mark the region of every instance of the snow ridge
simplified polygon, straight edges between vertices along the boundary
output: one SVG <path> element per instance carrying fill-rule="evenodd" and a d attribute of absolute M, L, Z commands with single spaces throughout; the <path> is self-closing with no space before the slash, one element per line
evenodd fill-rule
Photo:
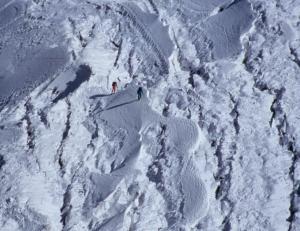
<path fill-rule="evenodd" d="M 168 59 L 170 55 L 169 51 L 167 51 L 167 53 L 162 51 L 162 47 L 155 42 L 155 39 L 148 33 L 149 29 L 145 29 L 147 28 L 141 21 L 134 11 L 130 8 L 132 7 L 136 10 L 140 10 L 140 9 L 131 3 L 132 4 L 126 3 L 128 4 L 118 4 L 118 5 L 122 11 L 124 11 L 126 16 L 130 19 L 144 38 L 146 42 L 150 45 L 156 54 L 157 54 L 162 66 L 163 73 L 168 73 L 169 66 Z M 170 41 L 166 41 L 164 42 L 168 42 Z"/>
<path fill-rule="evenodd" d="M 261 0 L 182 0 L 162 1 L 151 0 L 113 1 L 45 0 L 28 2 L 21 0 L 3 0 L 0 4 L 1 19 L 0 54 L 0 231 L 47 230 L 129 230 L 232 231 L 236 230 L 297 231 L 300 226 L 299 213 L 300 113 L 299 6 L 292 0 L 277 2 Z M 118 92 L 111 94 L 111 85 L 114 81 L 118 83 Z M 138 100 L 136 90 L 143 87 L 142 99 Z"/>

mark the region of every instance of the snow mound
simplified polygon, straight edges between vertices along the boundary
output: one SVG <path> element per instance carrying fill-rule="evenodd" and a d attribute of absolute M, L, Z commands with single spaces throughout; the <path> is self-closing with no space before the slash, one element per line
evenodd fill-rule
<path fill-rule="evenodd" d="M 139 102 L 136 95 L 137 87 L 129 86 L 123 91 L 112 95 L 104 96 L 100 96 L 101 103 L 97 102 L 94 103 L 95 107 L 91 115 L 99 124 L 104 122 L 106 126 L 116 131 L 121 129 L 126 134 L 118 148 L 113 154 L 115 156 L 111 160 L 111 165 L 110 173 L 103 176 L 99 176 L 97 184 L 93 183 L 99 190 L 91 190 L 102 200 L 112 195 L 122 180 L 126 180 L 127 183 L 131 182 L 135 182 L 141 190 L 146 187 L 144 175 L 142 181 L 136 180 L 141 173 L 136 172 L 139 169 L 145 169 L 149 168 L 148 175 L 149 180 L 156 184 L 158 190 L 165 199 L 166 204 L 182 202 L 183 214 L 176 214 L 178 224 L 185 222 L 189 228 L 205 215 L 208 207 L 208 199 L 206 193 L 206 189 L 197 171 L 191 169 L 191 155 L 193 151 L 198 149 L 199 139 L 201 138 L 200 131 L 194 123 L 186 119 L 169 118 L 161 117 L 148 106 L 146 96 Z M 168 166 L 160 166 L 161 176 L 160 180 L 157 174 L 155 177 L 151 169 L 156 163 L 157 154 L 154 150 L 148 149 L 145 154 L 141 154 L 142 147 L 149 146 L 155 141 L 155 137 L 150 137 L 146 135 L 150 128 L 154 128 L 160 126 L 164 126 L 165 132 L 165 138 L 170 151 L 165 157 L 165 161 L 174 162 Z M 146 159 L 153 160 L 145 166 L 140 166 L 146 163 L 140 162 L 141 155 L 147 155 Z M 165 211 L 167 217 L 171 211 Z M 153 200 L 155 200 L 155 195 L 152 194 Z M 187 167 L 182 169 L 182 165 Z M 171 194 L 173 198 L 169 199 Z"/>

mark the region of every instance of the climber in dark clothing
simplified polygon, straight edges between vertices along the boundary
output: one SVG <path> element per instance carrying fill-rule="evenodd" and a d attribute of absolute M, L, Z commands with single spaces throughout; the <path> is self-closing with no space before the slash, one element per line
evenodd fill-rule
<path fill-rule="evenodd" d="M 143 94 L 143 88 L 141 87 L 139 87 L 137 91 L 138 99 L 139 100 L 140 100 Z"/>
<path fill-rule="evenodd" d="M 115 93 L 117 90 L 117 82 L 113 82 L 112 85 L 112 93 Z"/>

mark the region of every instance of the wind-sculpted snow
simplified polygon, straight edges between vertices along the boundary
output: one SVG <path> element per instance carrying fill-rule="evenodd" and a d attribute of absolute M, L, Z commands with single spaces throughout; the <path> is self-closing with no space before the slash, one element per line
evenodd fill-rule
<path fill-rule="evenodd" d="M 196 22 L 203 19 L 207 17 L 215 12 L 219 11 L 222 6 L 226 4 L 228 4 L 232 2 L 232 0 L 180 0 L 180 4 L 183 8 L 183 13 L 188 16 L 188 20 L 191 20 L 192 22 Z"/>
<path fill-rule="evenodd" d="M 13 104 L 28 94 L 32 89 L 57 73 L 64 66 L 68 60 L 67 48 L 62 45 L 62 35 L 56 34 L 58 29 L 52 25 L 44 25 L 45 22 L 39 18 L 38 20 L 28 14 L 28 9 L 32 4 L 27 2 L 18 0 L 20 1 L 6 1 L 0 9 L 0 71 L 0 111 L 10 102 Z"/>
<path fill-rule="evenodd" d="M 299 5 L 297 1 L 237 0 L 122 0 L 110 1 L 90 0 L 86 1 L 74 0 L 0 0 L 0 217 L 0 231 L 50 230 L 131 231 L 233 231 L 237 230 L 298 231 L 300 226 L 299 212 L 300 100 L 300 60 Z M 144 94 L 141 100 L 137 100 L 137 86 L 143 86 Z M 116 94 L 110 94 L 113 81 L 118 83 Z"/>
<path fill-rule="evenodd" d="M 2 109 L 1 103 L 5 105 L 7 100 L 13 100 L 9 97 L 14 96 L 18 100 L 20 95 L 23 96 L 29 93 L 28 91 L 37 85 L 46 80 L 50 77 L 54 75 L 58 70 L 64 66 L 67 61 L 66 51 L 61 47 L 56 48 L 45 48 L 35 54 L 35 52 L 31 52 L 29 51 L 24 60 L 15 67 L 13 63 L 14 63 L 13 58 L 10 59 L 10 51 L 4 50 L 0 55 L 0 66 L 4 68 L 0 72 L 3 76 L 0 80 L 0 109 Z M 9 66 L 3 66 L 8 63 L 9 63 Z M 14 66 L 12 70 L 9 69 Z"/>
<path fill-rule="evenodd" d="M 66 62 L 67 56 L 66 58 L 65 53 L 64 48 L 58 47 L 56 48 L 52 48 L 43 50 L 34 55 L 31 53 L 25 58 L 24 62 L 17 67 L 17 69 L 13 70 L 13 73 L 9 75 L 8 72 L 1 80 L 1 90 L 0 97 L 8 97 L 12 92 L 20 90 L 32 85 L 37 81 L 48 78 L 46 76 L 52 76 L 58 68 L 62 66 Z M 1 56 L 4 57 L 5 53 L 1 54 Z"/>
<path fill-rule="evenodd" d="M 214 59 L 220 59 L 237 55 L 241 51 L 240 36 L 250 28 L 253 18 L 250 4 L 246 0 L 242 0 L 224 9 L 219 13 L 209 18 L 198 26 L 201 27 L 201 31 L 206 35 L 212 47 L 212 55 Z"/>
<path fill-rule="evenodd" d="M 1 10 L 7 6 L 10 2 L 13 2 L 13 0 L 4 0 L 0 2 L 0 10 Z"/>
<path fill-rule="evenodd" d="M 187 25 L 190 31 L 189 32 L 197 51 L 199 59 L 203 61 L 214 60 L 218 59 L 229 58 L 240 53 L 241 49 L 240 38 L 242 34 L 249 30 L 253 21 L 253 14 L 250 3 L 246 0 L 237 1 L 233 0 L 200 1 L 193 1 L 189 0 L 181 3 L 183 6 L 183 13 L 184 21 L 187 17 Z"/>
<path fill-rule="evenodd" d="M 91 178 L 92 188 L 96 187 L 97 190 L 91 190 L 93 195 L 90 200 L 99 202 L 114 194 L 118 186 L 123 179 L 129 182 L 135 182 L 137 188 L 143 188 L 144 181 L 133 180 L 139 177 L 138 169 L 146 167 L 140 160 L 145 154 L 149 158 L 155 160 L 157 153 L 149 148 L 143 154 L 141 148 L 149 145 L 155 141 L 153 136 L 146 139 L 150 130 L 162 124 L 166 125 L 166 141 L 171 152 L 166 157 L 165 161 L 170 161 L 169 165 L 163 166 L 161 170 L 164 180 L 163 184 L 156 187 L 165 189 L 160 192 L 165 199 L 167 204 L 173 204 L 182 203 L 182 214 L 178 214 L 173 218 L 178 219 L 173 225 L 174 228 L 183 223 L 186 223 L 188 227 L 193 225 L 206 214 L 208 203 L 207 193 L 199 174 L 193 165 L 191 158 L 193 151 L 199 148 L 199 140 L 203 139 L 197 127 L 197 125 L 185 119 L 165 118 L 160 116 L 151 110 L 147 104 L 147 100 L 145 97 L 141 102 L 136 99 L 136 87 L 129 87 L 124 91 L 120 92 L 115 95 L 107 96 L 103 101 L 103 108 L 97 108 L 92 114 L 93 118 L 101 125 L 105 121 L 106 126 L 116 131 L 122 129 L 126 135 L 119 148 L 114 154 L 115 157 L 111 160 L 111 167 L 110 173 Z M 166 212 L 165 216 L 167 217 L 171 210 Z M 141 192 L 137 190 L 137 196 Z M 96 106 L 100 104 L 95 102 Z M 149 163 L 150 167 L 153 164 Z"/>
<path fill-rule="evenodd" d="M 136 5 L 133 3 L 125 3 L 118 5 L 126 12 L 125 16 L 129 17 L 133 22 L 139 32 L 143 37 L 146 41 L 148 45 L 154 49 L 154 52 L 157 54 L 162 66 L 163 72 L 168 72 L 169 63 L 168 60 L 173 50 L 173 43 L 170 39 L 168 32 L 168 27 L 163 25 L 159 20 L 157 15 L 152 14 L 144 12 Z"/>
<path fill-rule="evenodd" d="M 147 37 L 149 37 L 149 40 L 153 40 L 154 46 L 158 46 L 155 48 L 162 52 L 162 54 L 165 58 L 167 61 L 173 51 L 173 43 L 169 36 L 168 30 L 168 26 L 163 26 L 159 19 L 157 15 L 152 14 L 144 12 L 136 5 L 132 3 L 128 3 L 123 5 L 127 8 L 131 10 L 131 11 L 134 16 L 133 16 L 138 24 L 140 23 L 141 29 L 144 30 L 144 33 L 147 33 Z"/>
<path fill-rule="evenodd" d="M 25 8 L 25 3 L 20 1 L 18 2 L 12 1 L 12 3 L 7 5 L 7 6 L 1 9 L 0 7 L 0 30 L 3 30 L 4 28 L 9 26 L 9 24 L 21 17 L 24 16 Z"/>

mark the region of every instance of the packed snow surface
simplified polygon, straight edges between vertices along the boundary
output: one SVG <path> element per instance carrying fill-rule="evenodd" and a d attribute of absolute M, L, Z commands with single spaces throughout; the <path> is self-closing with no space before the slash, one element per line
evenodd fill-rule
<path fill-rule="evenodd" d="M 154 231 L 158 230 L 179 231 L 241 231 L 296 231 L 300 230 L 300 135 L 300 2 L 296 0 L 275 1 L 259 0 L 117 0 L 113 1 L 95 0 L 0 0 L 0 231 L 34 231 L 49 230 Z M 112 93 L 112 82 L 118 82 L 117 93 Z M 144 91 L 139 101 L 137 91 L 141 86 Z"/>

